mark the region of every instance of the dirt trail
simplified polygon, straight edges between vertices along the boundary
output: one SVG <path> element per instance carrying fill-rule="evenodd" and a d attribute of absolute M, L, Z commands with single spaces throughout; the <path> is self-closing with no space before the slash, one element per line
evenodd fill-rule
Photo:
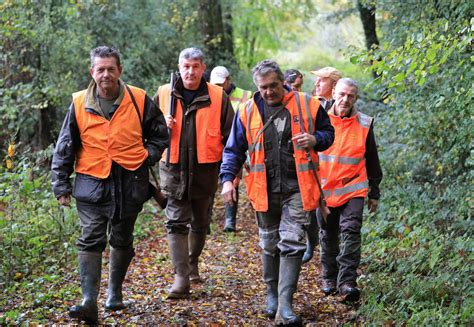
<path fill-rule="evenodd" d="M 125 324 L 154 325 L 158 324 L 199 325 L 272 325 L 273 321 L 264 317 L 261 312 L 265 301 L 265 288 L 262 278 L 262 271 L 258 241 L 258 234 L 253 211 L 245 195 L 242 193 L 238 216 L 238 232 L 234 234 L 222 233 L 224 210 L 220 196 L 216 196 L 216 202 L 213 218 L 213 229 L 207 240 L 200 265 L 201 276 L 204 280 L 201 284 L 192 284 L 192 294 L 189 300 L 170 301 L 166 299 L 166 292 L 173 280 L 172 268 L 168 253 L 163 217 L 158 218 L 162 222 L 149 238 L 138 242 L 135 257 L 124 285 L 124 297 L 132 301 L 131 307 L 121 312 L 104 312 L 102 308 L 105 301 L 106 284 L 108 271 L 103 269 L 99 316 L 101 324 Z M 355 308 L 338 303 L 337 297 L 326 297 L 319 291 L 320 277 L 317 253 L 311 262 L 303 266 L 297 293 L 294 302 L 296 312 L 303 317 L 305 324 L 310 326 L 327 325 L 338 325 L 352 321 L 355 317 Z M 65 303 L 64 311 L 56 316 L 55 323 L 71 323 L 66 310 L 69 303 Z"/>

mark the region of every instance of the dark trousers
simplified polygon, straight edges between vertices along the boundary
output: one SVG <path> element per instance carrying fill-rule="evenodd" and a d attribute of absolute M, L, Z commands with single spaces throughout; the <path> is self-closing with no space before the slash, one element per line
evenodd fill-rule
<path fill-rule="evenodd" d="M 79 201 L 76 201 L 76 205 L 80 219 L 81 231 L 81 235 L 77 241 L 76 245 L 79 251 L 102 252 L 105 248 L 107 244 L 107 234 L 111 246 L 118 249 L 129 250 L 133 250 L 133 233 L 135 224 L 138 214 L 142 209 L 143 205 L 129 204 L 122 205 L 122 213 L 120 218 L 116 213 L 119 211 L 115 209 L 115 202 L 110 202 L 103 204 L 91 204 Z"/>
<path fill-rule="evenodd" d="M 332 280 L 337 281 L 337 285 L 339 286 L 346 282 L 355 282 L 357 277 L 357 269 L 360 263 L 361 251 L 361 236 L 360 232 L 362 223 L 364 200 L 361 196 L 350 200 L 342 206 L 330 208 L 331 213 L 327 218 L 326 223 L 318 209 L 317 215 L 318 223 L 320 227 L 320 238 L 321 256 L 322 272 L 324 280 Z"/>
<path fill-rule="evenodd" d="M 208 214 L 210 199 L 210 197 L 205 197 L 191 200 L 185 199 L 180 200 L 175 198 L 169 197 L 165 212 L 167 219 L 166 226 L 169 233 L 188 234 L 190 225 L 191 231 L 198 234 L 206 234 L 210 223 L 210 218 Z"/>

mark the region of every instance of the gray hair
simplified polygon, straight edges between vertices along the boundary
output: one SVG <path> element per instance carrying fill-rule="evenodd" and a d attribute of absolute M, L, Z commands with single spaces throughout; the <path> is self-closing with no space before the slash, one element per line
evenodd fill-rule
<path fill-rule="evenodd" d="M 94 62 L 96 57 L 103 58 L 108 58 L 112 57 L 116 59 L 117 64 L 120 68 L 121 64 L 121 55 L 119 51 L 119 50 L 114 47 L 104 46 L 100 46 L 95 48 L 90 51 L 90 55 L 91 67 L 94 67 Z"/>
<path fill-rule="evenodd" d="M 204 53 L 199 49 L 194 47 L 190 47 L 185 49 L 180 52 L 179 59 L 179 64 L 180 64 L 185 60 L 199 60 L 202 64 L 204 61 Z"/>
<path fill-rule="evenodd" d="M 284 76 L 278 64 L 274 61 L 267 59 L 265 59 L 257 64 L 252 70 L 254 83 L 258 86 L 256 82 L 256 77 L 259 76 L 264 76 L 270 73 L 275 72 L 277 75 L 278 79 L 282 82 L 284 82 Z"/>
<path fill-rule="evenodd" d="M 344 84 L 348 86 L 356 88 L 357 94 L 359 89 L 357 82 L 354 80 L 350 78 L 344 77 L 346 78 L 340 78 L 337 83 L 336 86 L 339 84 Z"/>

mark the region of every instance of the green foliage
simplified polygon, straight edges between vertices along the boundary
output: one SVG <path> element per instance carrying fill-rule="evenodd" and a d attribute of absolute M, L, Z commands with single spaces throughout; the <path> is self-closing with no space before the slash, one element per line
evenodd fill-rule
<path fill-rule="evenodd" d="M 364 64 L 379 76 L 369 88 L 385 101 L 386 107 L 375 111 L 379 117 L 376 128 L 384 173 L 383 196 L 379 214 L 368 218 L 364 229 L 365 245 L 369 256 L 365 258 L 366 274 L 361 280 L 368 292 L 359 311 L 369 322 L 394 321 L 411 325 L 472 324 L 473 297 L 474 291 L 470 278 L 472 274 L 473 245 L 472 236 L 473 171 L 471 118 L 473 113 L 472 97 L 471 18 L 472 5 L 467 2 L 427 2 L 424 6 L 410 2 L 379 1 L 376 8 L 387 19 L 382 22 L 383 37 L 380 47 L 354 56 L 351 61 Z M 401 21 L 395 21 L 393 17 L 400 17 Z"/>
<path fill-rule="evenodd" d="M 232 10 L 235 54 L 241 66 L 248 69 L 252 67 L 258 62 L 268 57 L 272 57 L 284 42 L 291 40 L 307 30 L 305 22 L 313 12 L 314 8 L 312 1 L 303 1 L 290 0 L 278 1 L 246 0 L 232 3 Z"/>
<path fill-rule="evenodd" d="M 32 157 L 24 157 L 20 160 L 14 160 L 12 169 L 8 170 L 0 167 L 1 210 L 0 215 L 0 256 L 1 260 L 0 283 L 8 285 L 11 280 L 20 280 L 29 275 L 35 274 L 37 268 L 54 265 L 60 266 L 68 261 L 73 251 L 71 248 L 78 231 L 78 221 L 70 209 L 64 209 L 59 207 L 55 198 L 50 189 L 50 175 L 39 168 L 43 157 L 49 153 L 39 153 Z"/>

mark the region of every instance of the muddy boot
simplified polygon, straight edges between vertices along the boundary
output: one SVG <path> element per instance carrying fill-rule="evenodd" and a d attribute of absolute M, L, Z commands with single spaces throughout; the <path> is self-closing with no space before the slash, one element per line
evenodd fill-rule
<path fill-rule="evenodd" d="M 126 306 L 123 301 L 122 288 L 122 284 L 126 275 L 128 268 L 133 257 L 135 253 L 133 249 L 128 249 L 126 250 L 116 249 L 110 246 L 109 278 L 108 287 L 108 297 L 105 305 L 105 309 L 110 310 L 123 310 Z"/>
<path fill-rule="evenodd" d="M 206 238 L 206 234 L 200 234 L 189 231 L 189 257 L 190 273 L 189 278 L 191 282 L 197 282 L 195 283 L 201 282 L 201 279 L 199 273 L 198 265 L 199 261 L 199 257 L 201 254 L 204 247 Z"/>
<path fill-rule="evenodd" d="M 263 312 L 266 317 L 270 318 L 274 318 L 276 314 L 278 307 L 278 283 L 279 273 L 280 257 L 278 253 L 275 257 L 269 255 L 263 254 L 262 256 L 264 281 L 267 287 L 267 294 L 266 307 Z"/>
<path fill-rule="evenodd" d="M 83 299 L 81 304 L 73 306 L 69 309 L 69 317 L 84 321 L 88 324 L 97 324 L 98 318 L 98 311 L 97 302 L 100 286 L 101 273 L 102 253 L 98 252 L 92 252 L 80 251 L 78 257 L 80 272 L 81 286 Z"/>
<path fill-rule="evenodd" d="M 316 247 L 319 241 L 319 229 L 315 211 L 310 212 L 310 223 L 307 228 L 307 245 L 306 250 L 303 256 L 303 260 L 302 262 L 303 264 L 308 262 L 312 259 L 315 247 Z"/>
<path fill-rule="evenodd" d="M 175 272 L 175 278 L 172 286 L 168 294 L 168 299 L 180 299 L 189 297 L 190 292 L 189 269 L 188 244 L 188 234 L 168 234 L 168 242 L 170 254 Z"/>
<path fill-rule="evenodd" d="M 278 325 L 302 326 L 302 319 L 293 312 L 292 304 L 293 296 L 296 291 L 302 262 L 302 256 L 295 256 L 291 257 L 280 257 L 279 279 L 278 288 L 278 308 L 275 319 L 275 324 Z"/>

